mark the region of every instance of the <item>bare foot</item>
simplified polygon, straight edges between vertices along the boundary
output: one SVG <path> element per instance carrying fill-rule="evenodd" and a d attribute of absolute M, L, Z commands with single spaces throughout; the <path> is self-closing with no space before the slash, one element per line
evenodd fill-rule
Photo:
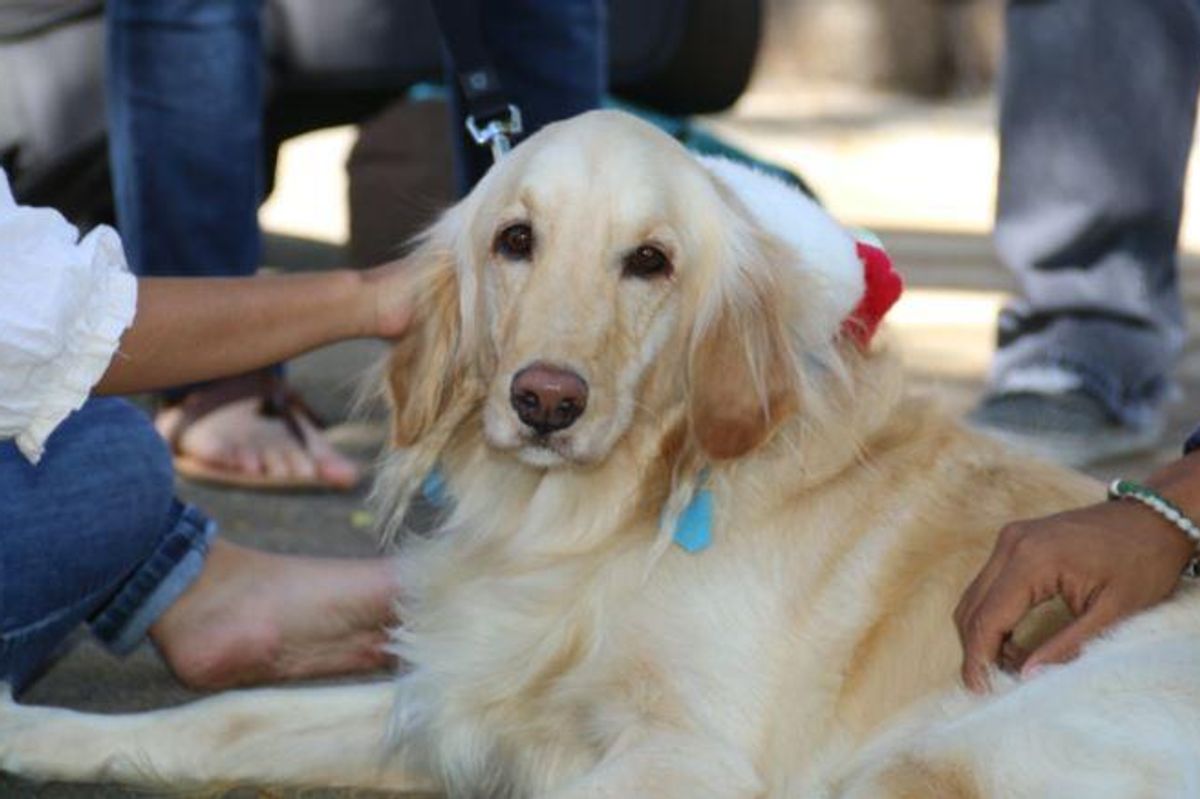
<path fill-rule="evenodd" d="M 359 469 L 354 463 L 336 451 L 302 413 L 295 417 L 303 430 L 307 447 L 291 435 L 281 420 L 261 415 L 258 398 L 250 397 L 233 401 L 206 414 L 194 422 L 180 437 L 178 448 L 181 453 L 217 469 L 233 471 L 249 476 L 262 476 L 281 483 L 314 481 L 336 488 L 352 488 L 360 479 Z M 168 439 L 181 422 L 183 411 L 175 406 L 158 413 L 155 424 L 160 433 Z"/>
<path fill-rule="evenodd" d="M 215 540 L 200 577 L 152 627 L 149 634 L 178 679 L 189 687 L 204 690 L 376 670 L 388 664 L 390 657 L 384 650 L 389 626 L 395 624 L 394 600 L 398 590 L 394 565 L 386 558 L 363 560 L 307 558 L 266 553 Z"/>

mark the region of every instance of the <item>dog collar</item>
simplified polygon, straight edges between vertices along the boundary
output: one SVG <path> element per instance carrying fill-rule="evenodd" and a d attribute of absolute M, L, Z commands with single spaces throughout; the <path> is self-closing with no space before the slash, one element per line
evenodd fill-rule
<path fill-rule="evenodd" d="M 867 231 L 858 229 L 855 233 L 857 255 L 863 267 L 864 291 L 859 303 L 842 324 L 842 332 L 851 338 L 864 350 L 868 348 L 875 333 L 886 314 L 900 297 L 903 291 L 903 281 L 879 239 Z"/>

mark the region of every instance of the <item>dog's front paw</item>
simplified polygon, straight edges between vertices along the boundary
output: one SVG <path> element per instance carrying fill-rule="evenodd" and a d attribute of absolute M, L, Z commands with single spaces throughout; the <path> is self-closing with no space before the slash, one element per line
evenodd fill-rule
<path fill-rule="evenodd" d="M 26 717 L 27 708 L 17 705 L 13 698 L 10 687 L 0 683 L 0 772 L 21 776 L 25 776 L 22 767 L 25 757 L 23 757 L 29 739 L 36 736 L 33 730 L 34 720 Z"/>
<path fill-rule="evenodd" d="M 28 764 L 38 759 L 33 755 L 40 746 L 42 737 L 38 732 L 38 708 L 30 708 L 19 705 L 14 701 L 10 688 L 6 685 L 0 685 L 0 772 L 35 779 L 41 778 Z"/>
<path fill-rule="evenodd" d="M 79 778 L 76 766 L 82 753 L 70 736 L 60 734 L 58 719 L 69 712 L 56 709 L 21 705 L 15 702 L 7 686 L 0 685 L 0 772 L 36 781 Z"/>

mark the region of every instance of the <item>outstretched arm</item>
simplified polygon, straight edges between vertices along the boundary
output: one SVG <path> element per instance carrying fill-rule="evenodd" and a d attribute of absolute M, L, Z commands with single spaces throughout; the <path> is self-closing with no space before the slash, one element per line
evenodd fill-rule
<path fill-rule="evenodd" d="M 360 337 L 396 337 L 404 332 L 412 315 L 404 266 L 397 261 L 365 272 L 341 271 L 314 274 L 257 276 L 248 278 L 144 278 L 139 280 L 137 312 L 109 367 L 95 389 L 100 394 L 132 393 L 235 374 L 283 360 L 337 340 Z"/>

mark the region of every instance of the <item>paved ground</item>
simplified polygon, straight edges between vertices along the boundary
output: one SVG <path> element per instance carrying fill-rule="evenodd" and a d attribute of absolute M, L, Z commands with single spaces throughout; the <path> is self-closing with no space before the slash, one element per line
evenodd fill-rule
<path fill-rule="evenodd" d="M 990 195 L 989 165 L 965 167 L 956 175 L 938 169 L 928 185 L 916 182 L 878 192 L 869 178 L 885 160 L 879 155 L 909 148 L 926 153 L 937 151 L 938 142 L 959 141 L 965 165 L 978 140 L 989 141 L 990 116 L 976 104 L 933 111 L 924 124 L 906 104 L 898 116 L 882 106 L 877 114 L 815 116 L 811 109 L 793 114 L 745 112 L 721 122 L 726 131 L 801 168 L 810 162 L 817 187 L 845 217 L 876 223 L 912 288 L 892 317 L 893 329 L 905 351 L 914 389 L 936 393 L 954 410 L 966 409 L 977 395 L 991 350 L 991 325 L 1008 281 L 992 257 L 983 228 Z M 360 524 L 364 495 L 259 495 L 180 484 L 180 493 L 214 513 L 231 539 L 278 551 L 367 556 L 376 551 L 372 537 Z M 156 707 L 188 700 L 191 696 L 177 687 L 148 648 L 119 663 L 85 642 L 55 666 L 27 696 L 26 701 L 108 712 Z M 294 380 L 319 409 L 336 420 L 345 420 L 356 376 L 381 352 L 379 345 L 361 342 L 332 348 L 301 359 L 293 369 Z M 1193 338 L 1181 371 L 1182 400 L 1173 413 L 1170 435 L 1159 453 L 1095 468 L 1097 476 L 1144 474 L 1153 464 L 1170 458 L 1200 409 L 1200 358 Z M 1 797 L 119 797 L 146 795 L 93 786 L 33 786 L 0 777 Z M 369 459 L 383 438 L 379 419 L 340 425 L 335 436 L 350 450 Z M 270 252 L 268 262 L 316 265 L 338 261 L 337 248 L 293 242 Z M 1189 307 L 1200 314 L 1200 263 L 1190 259 L 1184 272 Z M 299 196 L 275 200 L 275 219 L 286 218 L 287 203 L 300 207 L 323 193 L 308 187 Z M 836 163 L 819 160 L 821 153 L 845 156 L 849 147 L 848 186 L 839 181 Z M 243 791 L 234 796 L 291 796 L 287 793 Z M 890 206 L 883 200 L 907 196 L 912 203 Z M 316 231 L 336 241 L 337 226 Z M 304 796 L 349 795 L 307 791 Z M 954 203 L 961 196 L 967 212 Z"/>

